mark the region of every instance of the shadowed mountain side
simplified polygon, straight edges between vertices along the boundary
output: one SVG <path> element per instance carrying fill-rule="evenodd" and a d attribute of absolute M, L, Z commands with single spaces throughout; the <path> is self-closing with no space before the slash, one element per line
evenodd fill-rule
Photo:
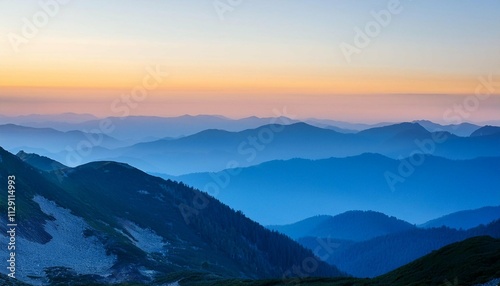
<path fill-rule="evenodd" d="M 100 134 L 92 132 L 72 131 L 63 132 L 50 128 L 35 128 L 9 124 L 6 125 L 0 125 L 0 146 L 10 150 L 13 150 L 20 147 L 26 147 L 43 149 L 49 152 L 54 153 L 60 152 L 68 148 L 75 149 L 81 148 L 86 150 L 90 147 L 95 146 L 106 148 L 116 148 L 126 146 L 126 144 L 114 138 L 104 134 Z"/>
<path fill-rule="evenodd" d="M 364 154 L 359 156 L 343 158 L 333 158 L 313 161 L 301 159 L 268 162 L 257 166 L 214 173 L 198 173 L 174 178 L 215 195 L 220 200 L 236 209 L 241 210 L 251 218 L 265 224 L 285 224 L 295 222 L 307 217 L 323 214 L 334 214 L 354 209 L 379 211 L 413 223 L 421 223 L 440 216 L 466 209 L 473 209 L 500 202 L 498 187 L 500 183 L 500 158 L 481 158 L 470 160 L 452 160 L 430 156 L 423 157 L 423 164 L 408 169 L 409 160 L 394 160 L 377 154 Z"/>

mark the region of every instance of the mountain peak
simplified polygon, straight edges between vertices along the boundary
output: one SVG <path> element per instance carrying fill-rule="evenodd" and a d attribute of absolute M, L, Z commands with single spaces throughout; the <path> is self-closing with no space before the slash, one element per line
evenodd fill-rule
<path fill-rule="evenodd" d="M 33 167 L 39 170 L 44 171 L 51 172 L 49 171 L 61 170 L 69 167 L 57 161 L 47 157 L 32 153 L 28 153 L 22 150 L 15 155 L 24 162 Z"/>
<path fill-rule="evenodd" d="M 304 237 L 330 237 L 336 239 L 356 241 L 361 241 L 370 239 L 379 236 L 404 231 L 415 228 L 414 226 L 409 223 L 376 211 L 351 210 L 334 216 L 316 216 L 308 218 L 293 224 L 278 226 L 270 226 L 270 228 L 281 232 L 288 235 L 294 239 L 298 239 Z"/>
<path fill-rule="evenodd" d="M 79 166 L 74 169 L 92 169 L 97 170 L 105 168 L 120 168 L 132 170 L 135 170 L 139 172 L 143 173 L 141 170 L 137 169 L 126 163 L 111 161 L 93 161 L 95 162 L 90 162 Z"/>
<path fill-rule="evenodd" d="M 500 127 L 496 126 L 487 125 L 485 126 L 480 128 L 473 132 L 470 136 L 471 137 L 487 136 L 492 135 L 499 134 L 500 132 Z"/>
<path fill-rule="evenodd" d="M 401 123 L 395 124 L 381 127 L 377 127 L 365 130 L 358 133 L 363 136 L 368 136 L 373 139 L 384 141 L 397 138 L 412 138 L 424 137 L 429 136 L 430 132 L 418 123 L 412 122 L 403 122 Z"/>

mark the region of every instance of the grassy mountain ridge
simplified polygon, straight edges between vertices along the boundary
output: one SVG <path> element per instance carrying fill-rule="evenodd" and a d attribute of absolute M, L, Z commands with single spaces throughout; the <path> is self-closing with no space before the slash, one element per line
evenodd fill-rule
<path fill-rule="evenodd" d="M 34 167 L 40 170 L 45 171 L 51 171 L 63 169 L 67 168 L 68 167 L 64 165 L 59 162 L 58 162 L 47 157 L 38 155 L 33 153 L 27 153 L 23 151 L 20 151 L 15 155 L 25 162 Z"/>
<path fill-rule="evenodd" d="M 500 277 L 500 240 L 487 236 L 480 236 L 467 239 L 463 241 L 448 245 L 387 274 L 377 278 L 377 280 L 386 282 L 391 285 L 470 285 L 487 282 L 492 279 Z"/>

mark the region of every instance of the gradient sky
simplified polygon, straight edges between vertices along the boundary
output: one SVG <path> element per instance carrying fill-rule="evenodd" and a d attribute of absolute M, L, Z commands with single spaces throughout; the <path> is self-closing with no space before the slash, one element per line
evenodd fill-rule
<path fill-rule="evenodd" d="M 284 105 L 296 117 L 312 117 L 364 122 L 424 119 L 446 122 L 451 118 L 450 109 L 472 102 L 481 77 L 491 76 L 500 82 L 500 1 L 401 0 L 401 13 L 392 15 L 391 21 L 348 63 L 340 48 L 341 43 L 354 44 L 355 26 L 363 29 L 373 18 L 370 12 L 385 9 L 391 1 L 369 1 L 243 0 L 220 18 L 211 0 L 174 1 L 146 0 L 67 0 L 39 31 L 16 51 L 11 42 L 12 34 L 23 36 L 24 18 L 32 22 L 34 16 L 43 11 L 40 4 L 56 0 L 18 1 L 0 0 L 0 115 L 70 112 L 117 116 L 112 103 L 141 83 L 149 66 L 161 65 L 170 75 L 146 99 L 130 110 L 131 114 L 170 116 L 185 114 L 218 114 L 234 117 L 273 115 L 273 109 L 283 110 Z M 460 119 L 471 121 L 500 120 L 500 83 L 488 99 L 481 99 L 478 106 L 470 109 Z"/>

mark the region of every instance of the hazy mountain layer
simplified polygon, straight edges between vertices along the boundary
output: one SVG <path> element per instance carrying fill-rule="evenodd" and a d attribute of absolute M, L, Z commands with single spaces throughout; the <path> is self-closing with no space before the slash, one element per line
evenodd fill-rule
<path fill-rule="evenodd" d="M 302 123 L 297 123 L 284 117 L 269 119 L 250 118 L 243 120 L 239 126 L 253 126 L 243 131 L 227 131 L 219 129 L 204 130 L 198 133 L 179 138 L 168 137 L 157 140 L 155 135 L 140 139 L 134 138 L 124 141 L 119 141 L 110 136 L 125 137 L 119 132 L 128 132 L 132 134 L 147 133 L 149 129 L 159 132 L 167 132 L 186 126 L 186 129 L 208 125 L 212 120 L 237 123 L 223 118 L 211 117 L 199 117 L 178 118 L 163 127 L 164 118 L 138 118 L 128 118 L 94 122 L 98 127 L 104 124 L 110 132 L 100 135 L 93 133 L 96 128 L 86 132 L 76 131 L 62 132 L 51 129 L 40 129 L 9 125 L 0 126 L 0 131 L 6 136 L 0 137 L 0 143 L 12 152 L 24 151 L 43 155 L 55 159 L 68 166 L 76 166 L 90 161 L 107 160 L 123 162 L 148 172 L 176 175 L 208 171 L 218 171 L 229 168 L 250 166 L 273 160 L 285 160 L 294 158 L 319 159 L 360 155 L 367 152 L 382 154 L 391 158 L 412 157 L 417 161 L 422 153 L 454 159 L 470 159 L 480 157 L 500 156 L 500 133 L 487 133 L 483 136 L 460 137 L 447 132 L 430 132 L 417 123 L 402 123 L 367 129 L 357 133 L 345 133 L 336 131 L 329 127 L 321 128 Z M 174 125 L 175 120 L 188 121 L 186 125 Z M 122 123 L 130 121 L 130 125 L 120 127 L 115 121 Z M 238 128 L 220 124 L 230 130 Z M 149 142 L 135 144 L 139 140 Z M 134 132 L 137 128 L 143 130 Z"/>
<path fill-rule="evenodd" d="M 209 192 L 228 205 L 242 211 L 251 218 L 266 225 L 292 223 L 308 217 L 326 214 L 336 214 L 351 210 L 372 210 L 388 214 L 413 223 L 419 224 L 444 215 L 466 209 L 475 209 L 488 205 L 500 203 L 500 194 L 497 189 L 500 184 L 500 158 L 480 158 L 469 160 L 452 160 L 430 156 L 422 157 L 419 165 L 413 165 L 409 159 L 397 160 L 374 154 L 364 154 L 359 156 L 343 158 L 333 158 L 321 160 L 311 160 L 297 159 L 285 161 L 274 161 L 251 167 L 214 173 L 200 173 L 177 177 L 175 179 Z"/>
<path fill-rule="evenodd" d="M 306 219 L 293 224 L 278 226 L 268 226 L 268 228 L 280 232 L 289 236 L 294 239 L 298 239 L 304 237 L 326 237 L 339 240 L 362 241 L 380 236 L 404 231 L 415 228 L 415 226 L 407 222 L 398 219 L 394 217 L 390 217 L 382 213 L 370 211 L 350 211 L 334 216 L 319 216 Z"/>
<path fill-rule="evenodd" d="M 454 213 L 443 216 L 429 221 L 419 226 L 426 228 L 439 227 L 444 226 L 457 229 L 468 229 L 476 227 L 482 224 L 485 225 L 491 223 L 492 221 L 500 219 L 500 206 L 495 207 L 485 207 L 473 210 L 467 210 Z"/>

